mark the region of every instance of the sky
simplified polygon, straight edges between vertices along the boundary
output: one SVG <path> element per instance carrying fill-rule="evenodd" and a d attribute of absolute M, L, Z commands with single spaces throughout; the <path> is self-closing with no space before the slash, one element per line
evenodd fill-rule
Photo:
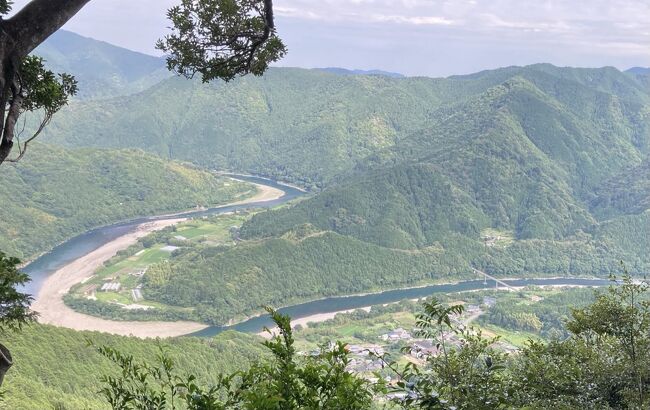
<path fill-rule="evenodd" d="M 465 74 L 498 67 L 546 62 L 561 66 L 597 67 L 612 65 L 622 70 L 634 66 L 650 67 L 650 0 L 275 0 L 276 25 L 290 52 L 278 65 L 310 68 L 319 67 L 341 67 L 353 69 L 380 69 L 409 75 L 438 76 Z M 149 54 L 159 54 L 154 48 L 155 41 L 167 32 L 166 10 L 180 0 L 93 0 L 64 27 L 76 33 Z M 29 1 L 17 0 L 14 7 L 18 9 Z"/>

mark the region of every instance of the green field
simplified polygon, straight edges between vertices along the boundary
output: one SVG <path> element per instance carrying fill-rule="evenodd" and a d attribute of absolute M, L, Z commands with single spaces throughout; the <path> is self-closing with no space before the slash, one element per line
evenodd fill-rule
<path fill-rule="evenodd" d="M 194 310 L 168 306 L 146 298 L 146 272 L 152 266 L 163 263 L 171 258 L 173 252 L 198 246 L 231 246 L 235 244 L 235 234 L 249 215 L 238 213 L 190 220 L 154 233 L 140 240 L 132 246 L 113 257 L 88 280 L 73 287 L 66 301 L 83 299 L 94 301 L 99 304 L 125 306 L 131 305 L 146 306 L 154 309 L 175 312 L 190 312 Z M 102 286 L 108 283 L 119 283 L 120 289 L 102 291 Z M 138 292 L 139 297 L 135 298 L 134 289 Z"/>
<path fill-rule="evenodd" d="M 564 329 L 564 321 L 568 316 L 571 308 L 581 306 L 593 300 L 594 288 L 550 288 L 530 287 L 517 292 L 495 291 L 466 292 L 435 296 L 441 301 L 454 304 L 459 303 L 463 304 L 468 308 L 473 305 L 480 306 L 481 312 L 478 316 L 466 313 L 465 318 L 472 318 L 469 323 L 478 330 L 479 328 L 485 337 L 498 336 L 502 342 L 518 347 L 524 346 L 528 340 L 546 340 Z M 304 350 L 312 349 L 331 340 L 338 340 L 352 344 L 381 344 L 380 336 L 400 327 L 409 331 L 415 327 L 415 314 L 421 311 L 421 302 L 403 301 L 398 303 L 384 306 L 373 306 L 370 312 L 358 310 L 351 313 L 337 315 L 334 319 L 319 323 L 313 323 L 304 328 L 299 328 L 295 335 L 299 345 Z M 484 297 L 496 298 L 496 304 L 491 307 L 484 305 Z M 539 329 L 533 331 L 538 322 Z M 507 309 L 507 314 L 502 311 Z"/>

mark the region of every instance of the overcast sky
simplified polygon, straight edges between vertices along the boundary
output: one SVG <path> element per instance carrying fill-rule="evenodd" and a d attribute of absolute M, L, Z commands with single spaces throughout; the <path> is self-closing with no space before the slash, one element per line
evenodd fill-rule
<path fill-rule="evenodd" d="M 324 67 L 331 66 L 366 69 L 376 68 L 412 75 L 442 76 L 467 73 L 504 66 L 548 62 L 562 66 L 580 66 L 597 67 L 609 65 L 624 69 L 634 66 L 650 66 L 650 0 L 330 0 L 275 0 L 276 24 L 289 49 L 289 54 L 280 65 L 306 67 Z M 166 32 L 165 11 L 178 0 L 93 0 L 65 28 L 71 31 L 145 53 L 156 54 L 153 43 Z M 15 9 L 25 4 L 28 0 L 16 0 Z"/>

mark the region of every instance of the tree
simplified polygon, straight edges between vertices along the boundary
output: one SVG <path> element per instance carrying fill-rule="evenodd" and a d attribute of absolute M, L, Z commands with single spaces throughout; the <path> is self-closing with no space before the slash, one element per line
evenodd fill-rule
<path fill-rule="evenodd" d="M 399 378 L 395 392 L 403 394 L 396 402 L 406 408 L 434 410 L 469 409 L 475 410 L 482 409 L 488 410 L 506 407 L 510 404 L 505 362 L 507 356 L 493 347 L 499 338 L 484 339 L 481 332 L 456 320 L 465 311 L 462 305 L 445 306 L 434 298 L 423 305 L 424 311 L 416 316 L 417 336 L 429 340 L 436 351 L 425 354 L 425 366 L 419 366 L 410 361 L 402 370 L 398 364 L 383 357 L 382 359 Z M 409 346 L 403 350 L 407 353 L 414 348 Z"/>
<path fill-rule="evenodd" d="M 220 375 L 217 385 L 210 388 L 202 387 L 193 375 L 181 377 L 175 372 L 173 360 L 165 355 L 162 349 L 156 366 L 138 363 L 131 357 L 105 346 L 97 347 L 98 352 L 118 365 L 121 370 L 118 377 L 103 377 L 104 386 L 101 392 L 114 409 L 150 409 L 169 410 L 180 409 L 203 410 L 242 409 L 295 410 L 300 409 L 357 410 L 370 409 L 372 401 L 372 393 L 368 382 L 346 371 L 349 360 L 345 345 L 340 343 L 328 348 L 323 347 L 320 354 L 314 357 L 298 357 L 294 347 L 294 340 L 289 317 L 267 308 L 278 329 L 272 339 L 263 343 L 273 354 L 270 361 L 261 361 L 245 371 L 241 371 L 228 375 Z"/>
<path fill-rule="evenodd" d="M 11 0 L 0 0 L 0 105 L 3 109 L 0 114 L 0 164 L 6 161 L 19 161 L 24 155 L 30 142 L 37 138 L 50 121 L 55 113 L 68 103 L 68 99 L 77 92 L 77 82 L 70 74 L 56 74 L 45 68 L 43 59 L 30 55 L 34 49 L 61 27 L 91 0 L 32 0 L 10 19 L 1 19 L 13 9 Z M 204 82 L 219 79 L 227 81 L 250 73 L 261 76 L 270 63 L 282 57 L 286 51 L 284 43 L 277 37 L 274 24 L 272 0 L 181 0 L 181 5 L 169 9 L 168 16 L 173 25 L 173 33 L 158 42 L 158 47 L 168 54 L 168 68 L 189 78 L 200 72 Z M 15 269 L 19 262 L 0 253 L 0 273 L 2 281 L 0 289 L 0 330 L 7 328 L 12 330 L 34 318 L 28 309 L 31 298 L 16 291 L 15 287 L 27 281 L 29 277 Z M 37 112 L 43 117 L 35 132 L 21 142 L 21 132 L 16 131 L 18 120 L 25 112 Z M 0 384 L 12 362 L 9 350 L 0 344 Z M 18 145 L 18 154 L 10 159 L 13 148 Z"/>
<path fill-rule="evenodd" d="M 6 161 L 17 161 L 23 156 L 30 142 L 38 136 L 54 115 L 77 92 L 77 84 L 73 77 L 67 74 L 56 74 L 44 68 L 43 59 L 29 55 L 35 48 L 61 27 L 91 0 L 33 0 L 8 20 L 0 19 L 0 105 L 4 108 L 0 116 L 0 164 Z M 181 0 L 181 4 L 170 9 L 168 14 L 173 26 L 173 33 L 159 41 L 157 47 L 168 54 L 168 68 L 187 77 L 193 77 L 196 73 L 200 73 L 204 82 L 220 79 L 227 81 L 246 74 L 261 75 L 268 67 L 270 63 L 283 57 L 286 52 L 285 46 L 277 36 L 274 23 L 272 0 Z M 21 142 L 20 132 L 15 132 L 19 117 L 26 112 L 40 112 L 43 118 L 36 132 Z M 0 16 L 11 12 L 11 0 L 0 0 Z M 13 158 L 9 157 L 17 141 L 18 155 Z"/>
<path fill-rule="evenodd" d="M 650 285 L 642 281 L 635 281 L 625 269 L 620 285 L 609 287 L 607 292 L 598 295 L 595 302 L 586 308 L 574 310 L 572 320 L 567 324 L 567 328 L 577 337 L 595 347 L 600 351 L 608 351 L 611 358 L 615 358 L 623 367 L 623 373 L 630 376 L 620 380 L 625 382 L 621 395 L 633 406 L 644 408 L 650 405 L 647 382 L 650 378 L 650 301 L 648 297 Z"/>
<path fill-rule="evenodd" d="M 20 329 L 23 325 L 33 321 L 35 318 L 35 313 L 30 311 L 29 307 L 32 298 L 28 295 L 17 291 L 16 288 L 25 284 L 30 280 L 28 275 L 18 270 L 19 260 L 15 258 L 9 258 L 0 251 L 0 334 L 8 330 L 14 331 Z M 0 344 L 0 386 L 6 373 L 13 364 L 11 355 L 9 351 L 4 345 Z"/>

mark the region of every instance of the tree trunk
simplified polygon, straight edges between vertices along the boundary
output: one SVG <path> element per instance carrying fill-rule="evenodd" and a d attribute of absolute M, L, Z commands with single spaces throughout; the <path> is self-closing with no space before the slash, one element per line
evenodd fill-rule
<path fill-rule="evenodd" d="M 12 91 L 16 78 L 16 74 L 23 59 L 30 54 L 33 50 L 61 27 L 91 0 L 32 0 L 15 15 L 7 20 L 0 20 L 0 138 L 0 165 L 4 162 L 10 154 L 14 144 L 14 126 L 20 114 L 20 102 Z M 9 118 L 5 121 L 5 113 L 8 109 Z"/>
<path fill-rule="evenodd" d="M 16 81 L 17 72 L 23 59 L 29 55 L 34 49 L 60 28 L 91 0 L 32 0 L 14 16 L 7 20 L 0 20 L 0 165 L 4 162 L 12 151 L 15 124 L 21 112 L 21 106 L 22 98 L 16 93 L 16 89 L 11 90 Z M 0 344 L 0 387 L 7 372 L 13 364 L 10 352 L 4 345 Z"/>
<path fill-rule="evenodd" d="M 4 345 L 0 344 L 0 385 L 2 385 L 5 375 L 10 368 L 13 364 L 11 355 L 8 349 Z"/>

